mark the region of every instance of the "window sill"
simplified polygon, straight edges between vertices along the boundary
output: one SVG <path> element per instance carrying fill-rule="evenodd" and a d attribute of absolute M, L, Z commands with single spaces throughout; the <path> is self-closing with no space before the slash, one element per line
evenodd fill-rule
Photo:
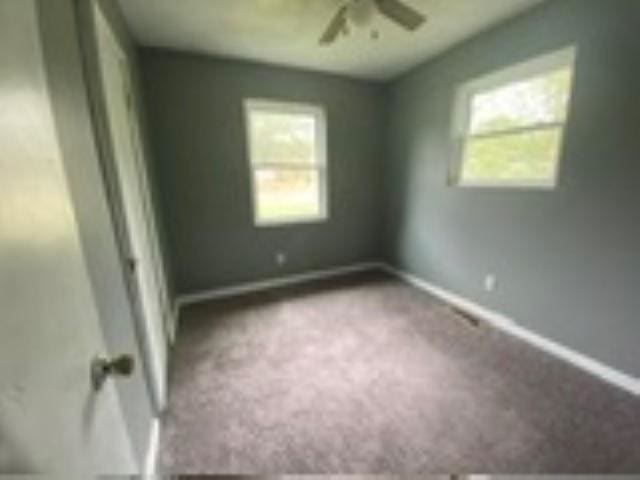
<path fill-rule="evenodd" d="M 462 189 L 487 190 L 501 190 L 544 191 L 551 191 L 556 190 L 558 184 L 552 183 L 502 183 L 498 182 L 476 183 L 464 182 L 466 183 L 454 183 L 449 185 L 452 187 Z"/>
<path fill-rule="evenodd" d="M 295 219 L 290 219 L 274 221 L 266 221 L 254 220 L 254 227 L 262 229 L 269 228 L 277 228 L 292 227 L 310 225 L 315 225 L 325 223 L 329 220 L 328 216 L 310 217 Z"/>

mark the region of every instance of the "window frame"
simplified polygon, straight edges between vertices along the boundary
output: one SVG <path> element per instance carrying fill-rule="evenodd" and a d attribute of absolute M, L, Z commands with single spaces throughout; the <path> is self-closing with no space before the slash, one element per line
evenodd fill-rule
<path fill-rule="evenodd" d="M 452 129 L 452 158 L 449 164 L 449 185 L 460 188 L 545 190 L 554 190 L 559 182 L 566 129 L 572 108 L 576 71 L 577 47 L 573 45 L 556 51 L 535 57 L 461 84 L 457 89 L 454 102 Z M 489 133 L 471 134 L 472 104 L 475 96 L 492 91 L 511 84 L 533 79 L 567 67 L 573 69 L 566 115 L 563 121 L 539 123 Z M 528 132 L 537 132 L 552 129 L 560 129 L 560 138 L 558 148 L 558 157 L 555 163 L 555 170 L 552 177 L 547 180 L 537 181 L 513 179 L 481 181 L 464 180 L 462 175 L 465 158 L 465 150 L 468 140 L 475 138 L 493 138 Z"/>
<path fill-rule="evenodd" d="M 247 98 L 243 100 L 244 119 L 246 136 L 247 160 L 250 174 L 251 202 L 253 210 L 253 222 L 255 227 L 262 228 L 321 223 L 326 222 L 329 218 L 329 201 L 327 140 L 328 142 L 326 109 L 321 105 L 317 104 L 254 98 Z M 283 114 L 292 114 L 311 115 L 315 121 L 315 163 L 308 165 L 297 163 L 277 163 L 259 164 L 254 161 L 254 151 L 253 132 L 251 126 L 251 116 L 253 112 L 263 112 Z M 258 187 L 256 180 L 256 173 L 261 169 L 272 169 L 313 171 L 318 173 L 318 192 L 319 214 L 270 220 L 259 218 Z"/>

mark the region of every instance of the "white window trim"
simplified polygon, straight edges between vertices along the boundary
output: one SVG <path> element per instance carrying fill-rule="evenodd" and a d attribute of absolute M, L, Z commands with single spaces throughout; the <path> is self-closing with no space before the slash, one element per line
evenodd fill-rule
<path fill-rule="evenodd" d="M 244 119 L 245 127 L 251 190 L 254 227 L 280 227 L 292 225 L 314 224 L 326 222 L 329 218 L 329 190 L 328 183 L 329 177 L 327 155 L 327 118 L 325 108 L 319 105 L 303 103 L 250 98 L 244 100 Z M 250 120 L 251 111 L 262 111 L 280 113 L 305 114 L 315 117 L 316 163 L 310 166 L 306 165 L 281 163 L 256 165 L 253 161 L 254 157 L 252 132 Z M 320 210 L 318 215 L 288 218 L 284 220 L 268 220 L 260 219 L 258 215 L 258 198 L 255 172 L 262 168 L 276 168 L 310 170 L 315 169 L 319 176 L 319 204 Z"/>
<path fill-rule="evenodd" d="M 463 180 L 461 175 L 464 159 L 464 150 L 471 126 L 471 105 L 473 97 L 480 93 L 496 89 L 520 81 L 527 80 L 554 70 L 569 66 L 574 70 L 573 82 L 575 82 L 575 66 L 577 55 L 577 46 L 570 46 L 554 52 L 530 59 L 465 83 L 458 87 L 454 101 L 452 131 L 452 158 L 449 164 L 449 185 L 464 188 L 489 188 L 533 190 L 554 190 L 558 185 L 560 173 L 560 158 L 555 162 L 556 168 L 552 178 L 548 180 L 536 181 L 508 180 L 498 181 L 475 181 Z M 563 122 L 542 123 L 519 128 L 515 128 L 511 131 L 507 129 L 478 136 L 490 137 L 530 130 L 541 130 L 545 128 L 561 128 L 561 135 L 558 156 L 563 150 L 565 131 L 571 109 L 573 88 L 572 83 L 568 108 L 567 117 Z"/>

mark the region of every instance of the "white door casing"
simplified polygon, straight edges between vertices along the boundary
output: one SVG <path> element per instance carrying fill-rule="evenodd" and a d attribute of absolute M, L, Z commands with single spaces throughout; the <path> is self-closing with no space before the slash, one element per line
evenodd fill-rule
<path fill-rule="evenodd" d="M 98 5 L 96 5 L 96 27 L 104 98 L 108 117 L 108 125 L 119 191 L 121 195 L 123 220 L 127 238 L 122 242 L 126 247 L 134 295 L 143 333 L 143 347 L 149 383 L 157 410 L 161 411 L 166 406 L 167 388 L 167 362 L 169 329 L 167 324 L 169 317 L 168 299 L 156 231 L 136 112 L 133 102 L 131 76 L 127 57 L 111 30 Z"/>

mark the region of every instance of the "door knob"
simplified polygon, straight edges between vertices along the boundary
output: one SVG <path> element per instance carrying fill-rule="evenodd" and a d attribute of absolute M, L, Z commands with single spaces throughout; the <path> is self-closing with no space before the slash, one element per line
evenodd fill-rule
<path fill-rule="evenodd" d="M 108 377 L 116 376 L 125 377 L 131 376 L 135 367 L 135 361 L 133 356 L 124 354 L 112 359 L 107 359 L 102 357 L 98 357 L 93 360 L 91 364 L 91 377 L 92 385 L 95 391 L 99 391 Z"/>

